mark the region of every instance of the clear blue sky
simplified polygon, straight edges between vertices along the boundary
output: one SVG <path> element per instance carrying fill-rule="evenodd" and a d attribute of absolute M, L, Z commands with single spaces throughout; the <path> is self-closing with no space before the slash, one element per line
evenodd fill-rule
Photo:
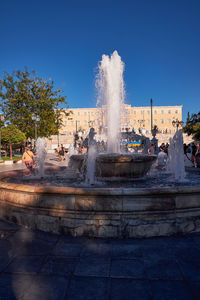
<path fill-rule="evenodd" d="M 125 64 L 126 103 L 137 106 L 144 106 L 149 105 L 149 99 L 153 98 L 153 105 L 183 105 L 183 120 L 185 121 L 188 110 L 192 113 L 200 111 L 200 0 L 104 0 L 100 1 L 94 0 L 45 0 L 23 1 L 10 0 L 1 2 L 0 35 L 0 78 L 4 70 L 10 72 L 17 69 L 23 69 L 25 65 L 31 70 L 35 70 L 41 77 L 53 79 L 56 86 L 63 89 L 70 107 L 95 107 L 96 103 L 95 78 L 97 71 L 97 65 L 101 58 L 102 54 L 110 54 L 116 49 Z"/>

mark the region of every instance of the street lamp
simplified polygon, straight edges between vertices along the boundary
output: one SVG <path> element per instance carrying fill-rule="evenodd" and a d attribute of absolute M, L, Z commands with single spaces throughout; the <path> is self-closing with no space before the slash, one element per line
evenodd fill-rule
<path fill-rule="evenodd" d="M 196 116 L 197 118 L 198 123 L 200 120 L 200 113 L 199 112 Z"/>
<path fill-rule="evenodd" d="M 175 128 L 176 126 L 176 131 L 178 131 L 178 127 L 181 126 L 182 127 L 184 123 L 183 121 L 179 121 L 178 119 L 174 120 L 173 119 L 172 124 Z"/>
<path fill-rule="evenodd" d="M 4 119 L 3 115 L 0 115 L 0 161 L 2 159 L 1 156 L 1 131 L 2 123 L 4 120 Z"/>
<path fill-rule="evenodd" d="M 139 130 L 141 134 L 142 132 L 142 128 L 146 127 L 145 126 L 145 120 L 144 119 L 142 120 L 138 120 L 138 122 L 140 126 L 140 130 Z"/>
<path fill-rule="evenodd" d="M 37 114 L 33 113 L 32 113 L 31 117 L 32 119 L 35 123 L 35 142 L 37 139 L 37 124 L 40 120 L 40 118 Z"/>
<path fill-rule="evenodd" d="M 94 120 L 90 120 L 89 122 L 88 120 L 89 127 L 93 127 L 93 126 L 95 122 Z"/>
<path fill-rule="evenodd" d="M 152 111 L 153 101 L 151 97 L 150 101 L 151 109 L 151 132 L 153 129 L 153 115 Z"/>

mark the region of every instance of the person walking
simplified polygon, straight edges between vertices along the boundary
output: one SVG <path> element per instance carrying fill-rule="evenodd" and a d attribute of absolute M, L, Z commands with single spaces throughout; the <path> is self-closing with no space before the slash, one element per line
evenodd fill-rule
<path fill-rule="evenodd" d="M 59 152 L 61 156 L 61 160 L 65 160 L 65 150 L 63 144 L 61 144 L 60 152 Z"/>
<path fill-rule="evenodd" d="M 155 143 L 151 143 L 151 146 L 148 150 L 148 154 L 150 155 L 154 155 L 155 153 Z"/>

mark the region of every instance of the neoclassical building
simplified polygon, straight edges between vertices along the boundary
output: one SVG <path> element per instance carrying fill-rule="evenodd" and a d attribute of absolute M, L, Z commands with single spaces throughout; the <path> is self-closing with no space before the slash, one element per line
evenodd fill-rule
<path fill-rule="evenodd" d="M 126 104 L 125 104 L 122 111 L 121 126 L 121 131 L 132 131 L 133 127 L 136 133 L 140 132 L 150 138 L 152 138 L 151 133 L 151 121 L 153 126 L 156 125 L 159 132 L 157 136 L 159 143 L 164 142 L 168 142 L 170 137 L 172 137 L 176 130 L 172 123 L 174 120 L 182 121 L 182 106 L 153 106 L 151 115 L 151 106 L 146 106 L 136 107 Z M 98 108 L 71 108 L 66 110 L 67 112 L 71 111 L 71 113 L 68 117 L 63 114 L 63 125 L 60 129 L 58 135 L 53 136 L 49 139 L 47 139 L 47 148 L 52 150 L 57 148 L 57 145 L 62 143 L 67 149 L 74 141 L 74 135 L 77 133 L 84 138 L 88 135 L 90 128 L 94 127 L 97 137 L 105 137 L 104 133 L 106 132 L 106 117 L 105 106 Z"/>
<path fill-rule="evenodd" d="M 171 122 L 176 119 L 180 121 L 182 120 L 182 106 L 153 106 L 151 112 L 151 107 L 134 107 L 125 103 L 122 113 L 121 126 L 121 131 L 130 131 L 134 128 L 136 133 L 141 130 L 145 133 L 150 133 L 151 129 L 151 122 L 152 126 L 156 125 L 160 133 L 174 133 L 176 129 Z M 67 111 L 73 112 L 68 116 L 63 116 L 63 126 L 60 130 L 60 135 L 73 135 L 77 132 L 81 131 L 87 133 L 90 127 L 94 127 L 96 132 L 101 133 L 106 130 L 106 118 L 105 107 L 103 106 L 99 108 L 72 108 Z"/>

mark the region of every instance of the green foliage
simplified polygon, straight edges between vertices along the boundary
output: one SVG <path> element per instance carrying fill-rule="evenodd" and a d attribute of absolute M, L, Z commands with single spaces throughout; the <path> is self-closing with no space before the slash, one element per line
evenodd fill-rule
<path fill-rule="evenodd" d="M 1 140 L 2 144 L 6 144 L 8 145 L 10 144 L 21 143 L 27 140 L 25 134 L 18 129 L 12 124 L 10 124 L 7 126 L 2 128 L 1 131 Z"/>
<path fill-rule="evenodd" d="M 196 140 L 200 140 L 200 112 L 197 114 L 192 114 L 191 118 L 189 114 L 190 113 L 188 113 L 186 125 L 183 129 L 183 131 L 189 135 L 193 135 L 193 138 Z"/>
<path fill-rule="evenodd" d="M 66 106 L 65 96 L 61 96 L 62 90 L 60 89 L 54 90 L 54 82 L 50 80 L 48 81 L 38 77 L 34 71 L 29 72 L 25 67 L 25 71 L 16 71 L 11 74 L 5 73 L 3 79 L 0 80 L 0 106 L 4 115 L 5 119 L 22 131 L 26 133 L 26 137 L 34 138 L 34 130 L 35 124 L 31 117 L 33 113 L 39 116 L 40 120 L 37 124 L 37 128 L 38 136 L 44 137 L 48 137 L 53 134 L 57 134 L 58 130 L 62 125 L 62 121 L 61 114 L 69 115 L 61 108 L 59 108 L 61 104 Z"/>
<path fill-rule="evenodd" d="M 12 145 L 17 143 L 21 143 L 25 141 L 26 139 L 26 138 L 25 134 L 18 129 L 12 124 L 10 124 L 7 126 L 2 128 L 1 131 L 1 140 L 2 144 L 7 145 L 5 146 L 9 145 L 10 151 L 10 159 L 12 159 Z"/>

